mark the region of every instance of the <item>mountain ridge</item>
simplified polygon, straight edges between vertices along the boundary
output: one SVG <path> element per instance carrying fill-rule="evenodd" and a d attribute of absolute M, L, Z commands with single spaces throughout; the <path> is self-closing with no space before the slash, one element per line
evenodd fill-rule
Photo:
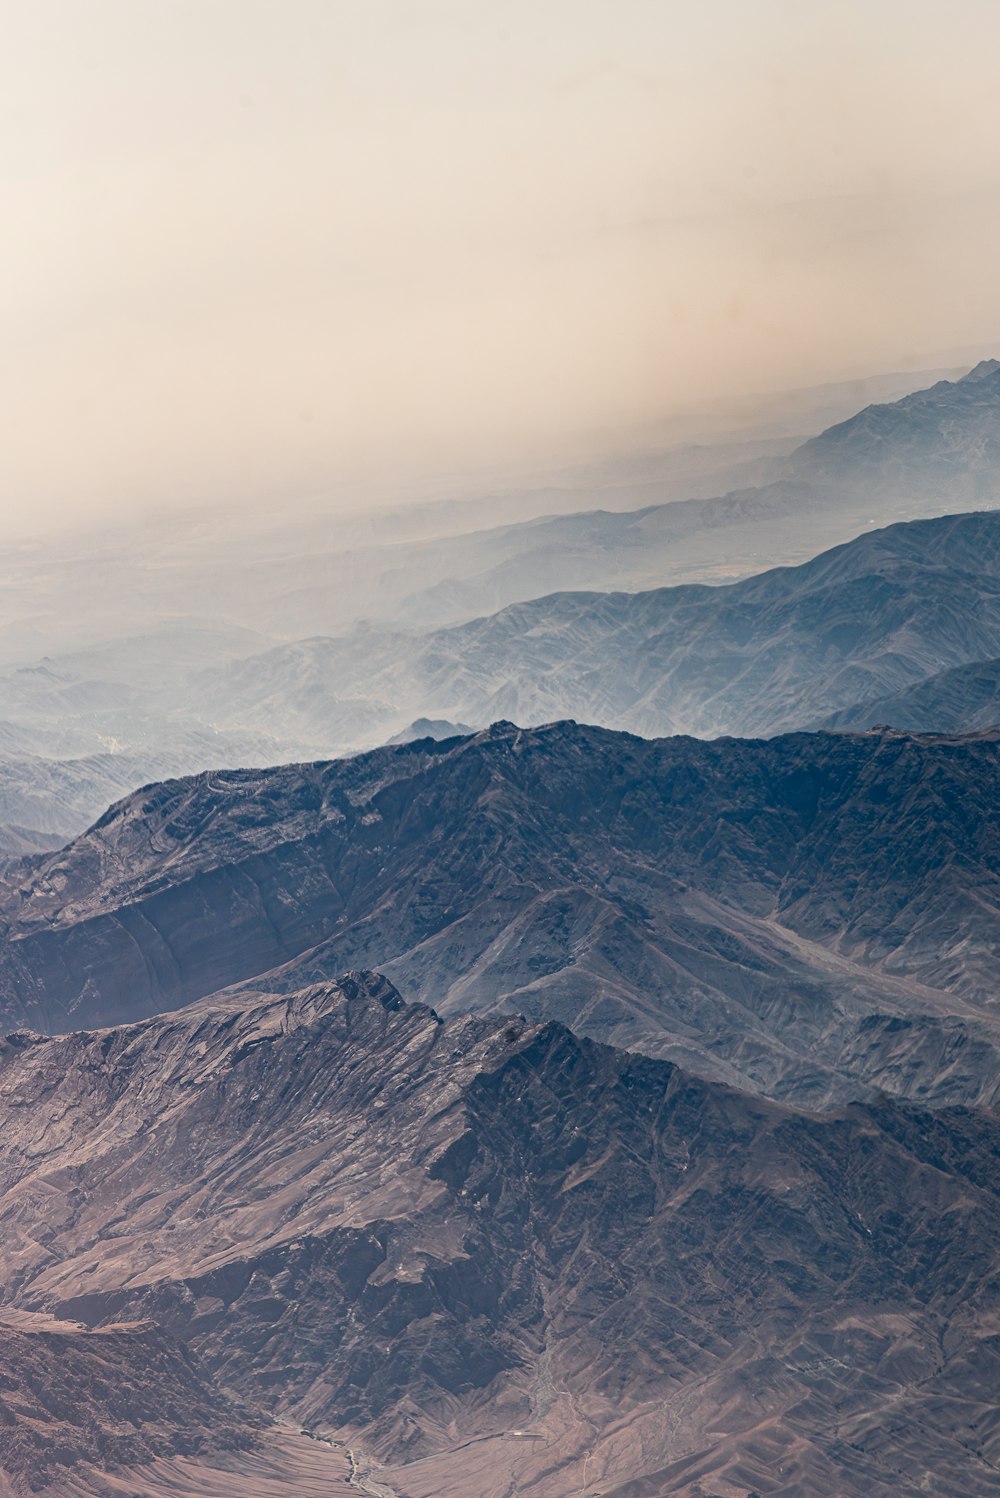
<path fill-rule="evenodd" d="M 567 717 L 650 736 L 679 733 L 756 736 L 794 731 L 870 698 L 903 689 L 942 669 L 1000 653 L 1000 512 L 982 511 L 872 530 L 793 568 L 776 568 L 721 587 L 688 584 L 633 593 L 559 592 L 426 635 L 391 634 L 299 641 L 241 663 L 231 697 L 234 716 L 226 717 L 226 682 L 220 672 L 206 672 L 195 691 L 215 703 L 226 731 L 246 732 L 259 722 L 257 704 L 274 704 L 287 679 L 310 681 L 312 693 L 366 697 L 385 734 L 420 715 L 476 724 L 503 718 L 536 724 Z"/>
<path fill-rule="evenodd" d="M 642 1480 L 655 1492 L 694 1498 L 704 1480 L 725 1491 L 885 1498 L 898 1493 L 898 1465 L 929 1460 L 930 1493 L 990 1494 L 1000 1455 L 987 1382 L 1000 1354 L 992 1325 L 1000 1222 L 995 1165 L 1000 1145 L 992 1113 L 885 1103 L 818 1117 L 689 1076 L 670 1064 L 581 1040 L 558 1023 L 528 1024 L 505 1017 L 451 1017 L 402 1002 L 385 980 L 361 972 L 293 995 L 235 994 L 132 1026 L 53 1037 L 10 1036 L 0 1047 L 0 1245 L 13 1271 L 7 1297 L 17 1310 L 71 1317 L 93 1328 L 143 1316 L 189 1347 L 209 1376 L 267 1414 L 373 1452 L 385 1465 L 386 1491 L 410 1498 L 498 1498 L 511 1490 L 569 1498 L 587 1481 L 623 1498 Z M 38 1236 L 58 1216 L 58 1235 Z"/>
<path fill-rule="evenodd" d="M 512 1009 L 663 1056 L 772 1095 L 831 1102 L 876 1086 L 942 1101 L 990 1102 L 995 1095 L 997 1018 L 992 999 L 1000 884 L 995 794 L 1000 735 L 794 735 L 772 740 L 648 740 L 564 722 L 535 731 L 501 723 L 470 739 L 418 742 L 344 760 L 272 770 L 220 772 L 150 787 L 118 804 L 68 848 L 10 869 L 0 885 L 0 989 L 8 1026 L 60 1029 L 132 1019 L 234 986 L 296 989 L 352 967 L 379 967 L 405 994 L 445 1010 Z"/>

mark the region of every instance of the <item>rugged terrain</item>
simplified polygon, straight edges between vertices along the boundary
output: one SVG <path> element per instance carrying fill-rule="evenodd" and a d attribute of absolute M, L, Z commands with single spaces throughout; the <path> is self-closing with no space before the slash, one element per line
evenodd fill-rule
<path fill-rule="evenodd" d="M 6 554 L 0 746 L 0 1498 L 322 1498 L 352 1491 L 378 1498 L 986 1498 L 1000 1490 L 1000 1124 L 998 751 L 1000 515 L 988 510 L 875 529 L 868 522 L 995 503 L 1000 440 L 1000 364 L 989 360 L 965 377 L 863 412 L 789 454 L 764 438 L 730 454 L 732 490 L 712 499 L 710 453 L 612 467 L 605 510 L 577 514 L 568 490 L 505 497 L 506 524 L 476 531 L 471 507 L 421 506 L 330 537 L 265 521 L 225 568 L 201 534 L 163 536 L 152 567 L 129 538 L 110 538 L 98 568 L 82 552 Z M 862 530 L 866 533 L 802 565 L 746 573 Z M 190 770 L 294 755 L 309 761 L 269 770 Z M 645 739 L 613 729 L 766 737 Z M 541 592 L 684 581 L 638 593 Z M 389 737 L 387 748 L 332 762 L 328 754 Z M 29 644 L 56 639 L 59 659 L 36 659 Z M 59 621 L 87 617 L 81 639 Z"/>
<path fill-rule="evenodd" d="M 406 1006 L 383 979 L 358 975 L 291 995 L 235 995 L 137 1026 L 60 1037 L 10 1036 L 0 1052 L 0 1231 L 6 1312 L 48 1313 L 97 1328 L 151 1318 L 161 1330 L 88 1334 L 166 1340 L 152 1362 L 169 1389 L 180 1343 L 212 1384 L 197 1429 L 222 1422 L 230 1449 L 247 1438 L 233 1401 L 335 1439 L 386 1464 L 373 1488 L 408 1498 L 719 1493 L 887 1498 L 905 1493 L 983 1498 L 996 1492 L 1000 1463 L 996 1409 L 999 1132 L 993 1113 L 884 1103 L 820 1118 L 742 1095 L 659 1062 L 579 1040 L 559 1025 L 467 1017 L 442 1021 L 426 1006 Z M 166 1421 L 196 1425 L 179 1392 L 164 1404 L 147 1385 L 149 1458 Z M 75 1330 L 60 1353 L 65 1379 L 102 1344 Z M 122 1391 L 128 1428 L 143 1410 Z M 109 1445 L 109 1471 L 124 1453 Z"/>
<path fill-rule="evenodd" d="M 5 1028 L 67 1029 L 139 1018 L 238 983 L 292 989 L 356 966 L 379 967 L 404 993 L 448 1012 L 499 1008 L 562 1021 L 584 1033 L 661 1055 L 774 1096 L 818 1103 L 860 1095 L 871 1085 L 930 1101 L 993 1103 L 997 1095 L 995 972 L 998 941 L 997 731 L 955 738 L 886 733 L 793 735 L 768 741 L 644 740 L 568 723 L 532 731 L 501 723 L 474 738 L 419 741 L 346 760 L 265 771 L 223 772 L 151 786 L 120 803 L 67 849 L 10 868 L 0 889 L 0 988 Z"/>
<path fill-rule="evenodd" d="M 352 1468 L 351 1456 L 342 1443 L 320 1442 L 295 1427 L 285 1425 L 216 1385 L 186 1347 L 151 1322 L 115 1323 L 96 1328 L 7 1306 L 0 1313 L 0 1493 L 5 1498 L 42 1494 L 57 1498 L 287 1498 L 290 1489 L 300 1498 L 325 1498 L 348 1482 Z"/>
<path fill-rule="evenodd" d="M 78 1324 L 9 1310 L 0 1315 L 0 1469 L 15 1493 L 54 1488 L 69 1492 L 75 1479 L 84 1480 L 88 1469 L 138 1467 L 166 1457 L 199 1458 L 207 1454 L 231 1456 L 260 1444 L 266 1421 L 220 1393 L 196 1370 L 188 1353 L 151 1324 L 115 1325 L 91 1333 Z"/>

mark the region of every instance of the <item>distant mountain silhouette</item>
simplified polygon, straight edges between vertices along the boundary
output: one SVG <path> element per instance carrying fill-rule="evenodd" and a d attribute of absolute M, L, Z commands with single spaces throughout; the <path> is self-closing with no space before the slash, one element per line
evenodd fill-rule
<path fill-rule="evenodd" d="M 831 427 L 799 448 L 787 462 L 795 471 L 830 477 L 844 484 L 861 483 L 868 485 L 905 484 L 908 492 L 942 497 L 963 494 L 970 503 L 996 499 L 1000 466 L 1000 361 L 988 358 L 957 381 L 942 380 L 927 389 L 914 392 L 893 403 L 869 406 L 848 420 Z"/>
<path fill-rule="evenodd" d="M 400 744 L 412 742 L 424 738 L 432 738 L 438 741 L 453 737 L 470 735 L 475 731 L 470 725 L 453 723 L 443 719 L 418 718 L 405 729 L 387 741 L 391 744 Z"/>

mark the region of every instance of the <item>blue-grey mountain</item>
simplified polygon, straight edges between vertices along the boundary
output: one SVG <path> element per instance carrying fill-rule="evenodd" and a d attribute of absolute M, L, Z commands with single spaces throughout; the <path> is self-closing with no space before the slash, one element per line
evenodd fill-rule
<path fill-rule="evenodd" d="M 815 1104 L 861 1095 L 872 1085 L 922 1099 L 992 1103 L 997 1097 L 995 970 L 1000 937 L 999 730 L 962 737 L 795 735 L 764 741 L 645 740 L 567 723 L 529 732 L 504 723 L 471 739 L 425 740 L 345 760 L 261 771 L 222 772 L 148 787 L 120 803 L 67 849 L 10 869 L 0 889 L 3 1026 L 58 1030 L 135 1019 L 240 983 L 289 990 L 361 966 L 381 969 L 407 997 L 431 1002 L 442 1012 L 497 1009 L 559 1020 L 586 1034 L 675 1059 L 709 1076 Z"/>

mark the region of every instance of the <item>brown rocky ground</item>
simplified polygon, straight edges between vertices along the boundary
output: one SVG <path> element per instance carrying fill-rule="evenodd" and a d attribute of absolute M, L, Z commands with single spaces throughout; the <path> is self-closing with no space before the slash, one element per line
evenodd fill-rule
<path fill-rule="evenodd" d="M 0 1240 L 6 1304 L 111 1329 L 139 1319 L 191 1355 L 217 1395 L 336 1439 L 383 1462 L 355 1480 L 404 1498 L 680 1494 L 814 1493 L 824 1498 L 884 1498 L 902 1493 L 988 1498 L 1000 1479 L 997 1413 L 1000 1132 L 992 1112 L 883 1103 L 817 1116 L 750 1097 L 653 1060 L 582 1041 L 558 1025 L 466 1017 L 442 1021 L 424 1006 L 406 1006 L 382 979 L 358 976 L 291 996 L 234 995 L 138 1026 L 54 1038 L 10 1037 L 0 1057 Z M 178 1469 L 151 1444 L 144 1467 L 162 1486 Z M 196 1450 L 183 1460 L 210 1466 L 217 1456 Z M 247 1470 L 242 1447 L 221 1470 Z"/>

